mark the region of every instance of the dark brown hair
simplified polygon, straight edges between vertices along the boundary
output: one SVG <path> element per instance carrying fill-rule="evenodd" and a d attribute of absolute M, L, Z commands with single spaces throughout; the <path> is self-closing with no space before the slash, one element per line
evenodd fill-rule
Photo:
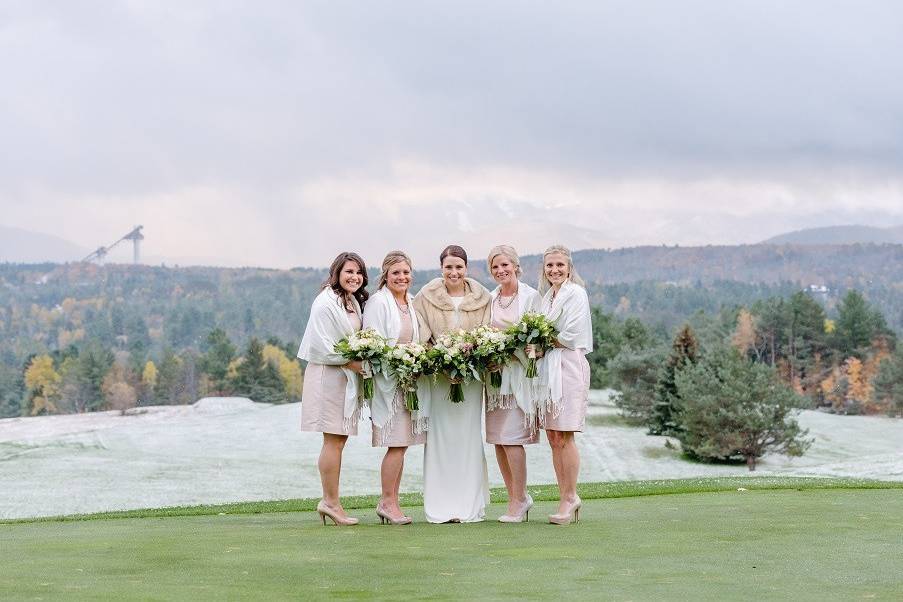
<path fill-rule="evenodd" d="M 339 276 L 345 263 L 349 261 L 355 262 L 359 267 L 362 273 L 362 284 L 353 295 L 358 302 L 362 310 L 370 294 L 366 290 L 368 283 L 368 278 L 367 269 L 364 260 L 356 253 L 344 251 L 337 256 L 330 266 L 328 279 L 321 285 L 321 290 L 329 287 L 339 296 L 340 300 L 347 304 L 348 298 L 348 294 L 341 286 L 339 280 Z"/>
<path fill-rule="evenodd" d="M 460 246 L 456 245 L 449 245 L 444 249 L 440 255 L 440 267 L 444 261 L 445 257 L 451 256 L 459 258 L 463 260 L 466 266 L 468 262 L 466 251 Z"/>

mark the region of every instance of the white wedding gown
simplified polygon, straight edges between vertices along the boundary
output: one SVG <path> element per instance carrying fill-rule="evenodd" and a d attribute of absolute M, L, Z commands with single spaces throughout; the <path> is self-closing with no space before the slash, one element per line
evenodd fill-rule
<path fill-rule="evenodd" d="M 489 502 L 489 492 L 487 466 L 483 447 L 482 424 L 482 382 L 472 382 L 464 385 L 464 402 L 454 403 L 448 400 L 449 381 L 440 376 L 432 386 L 432 400 L 430 424 L 424 449 L 424 508 L 427 520 L 432 523 L 442 523 L 457 520 L 464 522 L 478 522 L 484 519 L 486 506 Z"/>

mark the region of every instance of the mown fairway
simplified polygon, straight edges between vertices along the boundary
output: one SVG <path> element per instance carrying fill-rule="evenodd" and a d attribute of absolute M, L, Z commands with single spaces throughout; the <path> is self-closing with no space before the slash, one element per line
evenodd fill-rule
<path fill-rule="evenodd" d="M 353 528 L 323 527 L 315 512 L 291 512 L 0 524 L 0 599 L 314 599 L 318 598 L 443 599 L 557 598 L 758 600 L 765 599 L 860 599 L 897 600 L 903 598 L 903 489 L 788 489 L 645 496 L 585 501 L 579 524 L 561 528 L 543 523 L 544 515 L 554 509 L 554 502 L 538 502 L 527 525 L 505 525 L 488 521 L 483 524 L 394 527 L 380 525 L 371 510 L 356 510 L 364 524 Z M 494 520 L 505 508 L 497 503 L 489 511 Z M 419 507 L 412 514 L 423 521 Z"/>

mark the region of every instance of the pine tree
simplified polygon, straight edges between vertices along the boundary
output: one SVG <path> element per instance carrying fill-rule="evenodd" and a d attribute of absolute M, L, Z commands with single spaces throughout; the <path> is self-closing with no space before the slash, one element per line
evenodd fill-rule
<path fill-rule="evenodd" d="M 887 329 L 883 316 L 878 312 L 872 309 L 860 292 L 851 289 L 844 297 L 838 307 L 838 318 L 835 324 L 834 338 L 836 347 L 847 357 L 851 356 L 862 358 L 875 337 L 885 333 Z"/>
<path fill-rule="evenodd" d="M 205 341 L 206 350 L 201 359 L 201 370 L 209 376 L 214 390 L 219 394 L 227 393 L 229 386 L 227 375 L 229 366 L 236 355 L 236 349 L 223 329 L 217 328 L 209 333 Z"/>
<path fill-rule="evenodd" d="M 760 363 L 754 363 L 743 357 L 732 348 L 719 349 L 680 371 L 676 376 L 677 392 L 683 404 L 679 417 L 681 429 L 678 437 L 685 452 L 696 458 L 715 461 L 744 460 L 751 471 L 755 469 L 758 458 L 770 451 L 795 456 L 802 455 L 812 441 L 805 438 L 807 431 L 800 428 L 792 414 L 798 406 L 800 398 L 778 378 L 774 369 Z"/>
<path fill-rule="evenodd" d="M 699 345 L 692 328 L 686 324 L 678 333 L 673 342 L 671 351 L 658 380 L 655 391 L 655 399 L 649 424 L 649 434 L 672 436 L 679 434 L 681 429 L 678 416 L 681 410 L 681 401 L 678 394 L 675 378 L 678 372 L 689 365 L 695 364 L 699 354 Z"/>
<path fill-rule="evenodd" d="M 231 383 L 236 394 L 248 397 L 256 402 L 275 403 L 283 403 L 287 400 L 283 383 L 277 368 L 265 359 L 263 351 L 264 347 L 258 339 L 252 338 L 249 343 L 244 359 L 236 368 L 235 377 Z"/>
<path fill-rule="evenodd" d="M 875 396 L 883 406 L 885 411 L 891 416 L 898 415 L 903 417 L 903 348 L 898 348 L 896 352 L 882 361 L 879 366 L 878 372 L 873 381 Z"/>

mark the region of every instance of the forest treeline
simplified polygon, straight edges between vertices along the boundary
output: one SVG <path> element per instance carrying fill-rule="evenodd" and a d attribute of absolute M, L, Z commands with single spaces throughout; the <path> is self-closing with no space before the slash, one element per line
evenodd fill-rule
<path fill-rule="evenodd" d="M 243 394 L 261 401 L 291 401 L 300 397 L 301 367 L 294 358 L 310 305 L 326 272 L 321 269 L 278 270 L 73 264 L 0 265 L 0 416 L 105 409 L 155 403 L 189 403 L 206 394 Z M 846 394 L 870 376 L 868 391 L 883 358 L 894 357 L 895 333 L 901 331 L 901 291 L 892 266 L 884 265 L 869 282 L 860 280 L 857 261 L 891 262 L 899 248 L 892 245 L 855 246 L 836 267 L 836 278 L 810 290 L 810 280 L 770 279 L 753 283 L 722 277 L 721 270 L 711 271 L 708 247 L 691 251 L 667 248 L 674 260 L 669 281 L 615 281 L 619 269 L 610 264 L 620 251 L 580 251 L 576 258 L 595 306 L 598 349 L 592 357 L 594 386 L 623 385 L 612 366 L 624 361 L 624 350 L 650 354 L 666 345 L 687 320 L 702 336 L 731 337 L 741 321 L 754 332 L 747 356 L 771 368 L 813 403 L 845 411 L 879 411 L 879 402 Z M 860 297 L 883 334 L 866 348 L 841 345 L 841 307 L 855 284 L 864 292 Z M 415 289 L 436 275 L 434 271 L 417 271 Z M 804 252 L 788 263 L 801 266 L 816 258 Z M 482 265 L 473 261 L 473 273 L 488 285 Z M 793 318 L 805 296 L 806 321 Z M 527 282 L 536 258 L 524 258 Z M 640 251 L 625 250 L 632 264 Z M 658 248 L 646 248 L 650 258 L 663 252 Z M 631 331 L 643 331 L 641 346 Z M 681 274 L 696 274 L 694 279 L 679 278 Z M 691 265 L 703 260 L 694 273 Z"/>

